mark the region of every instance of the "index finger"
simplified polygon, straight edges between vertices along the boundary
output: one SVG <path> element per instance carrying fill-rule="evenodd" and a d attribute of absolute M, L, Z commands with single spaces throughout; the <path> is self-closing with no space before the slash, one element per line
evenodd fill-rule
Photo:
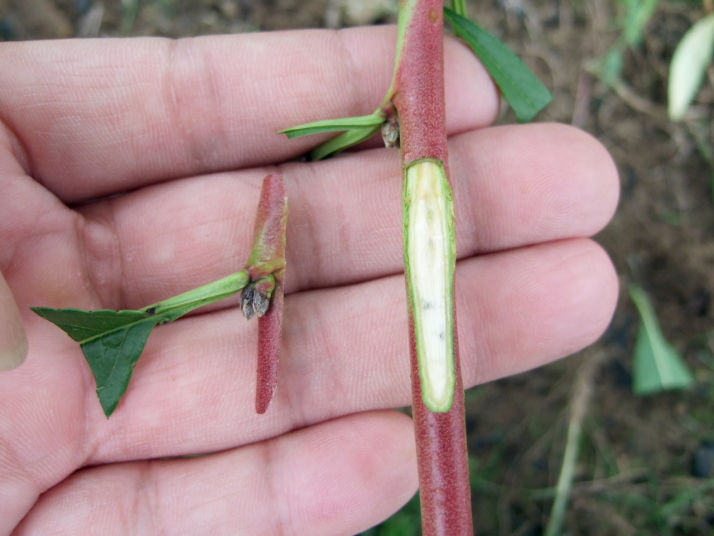
<path fill-rule="evenodd" d="M 322 119 L 368 114 L 378 107 L 391 80 L 396 39 L 395 27 L 373 27 L 336 31 L 317 30 L 203 37 L 173 41 L 155 38 L 3 44 L 0 48 L 0 72 L 13 74 L 0 78 L 0 118 L 18 138 L 27 172 L 65 201 L 76 201 L 124 191 L 167 179 L 223 170 L 276 163 L 298 156 L 320 141 L 315 137 L 290 141 L 276 132 L 291 126 Z M 497 113 L 498 95 L 486 72 L 463 45 L 448 39 L 445 54 L 447 117 L 450 132 L 460 132 L 489 124 Z"/>

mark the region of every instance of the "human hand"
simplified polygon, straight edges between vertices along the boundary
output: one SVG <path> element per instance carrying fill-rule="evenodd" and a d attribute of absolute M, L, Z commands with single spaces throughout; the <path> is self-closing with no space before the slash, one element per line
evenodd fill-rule
<path fill-rule="evenodd" d="M 320 163 L 283 163 L 320 142 L 314 138 L 288 141 L 276 131 L 313 120 L 371 113 L 390 82 L 395 36 L 394 28 L 361 28 L 339 32 L 315 31 L 199 38 L 179 41 L 152 39 L 20 43 L 0 45 L 0 162 L 0 267 L 17 302 L 30 346 L 25 364 L 0 376 L 0 534 L 269 534 L 352 535 L 384 519 L 410 498 L 417 486 L 413 432 L 408 416 L 387 409 L 410 403 L 407 322 L 402 264 L 401 180 L 397 151 L 368 148 Z M 499 109 L 497 92 L 470 52 L 451 39 L 446 46 L 447 114 L 458 225 L 457 305 L 464 383 L 470 386 L 529 369 L 574 352 L 595 340 L 609 323 L 617 295 L 617 278 L 605 253 L 587 237 L 601 229 L 613 214 L 618 194 L 616 170 L 604 149 L 588 135 L 560 124 L 486 128 Z M 126 395 L 110 420 L 104 418 L 90 371 L 76 343 L 27 307 L 139 308 L 240 270 L 251 248 L 253 218 L 262 177 L 275 170 L 285 175 L 290 205 L 286 302 L 279 388 L 266 415 L 254 414 L 255 324 L 242 321 L 236 298 L 154 330 Z M 20 330 L 8 331 L 15 314 L 11 297 L 0 285 L 0 354 L 7 364 L 22 352 Z M 211 452 L 218 453 L 189 459 L 165 458 Z"/>

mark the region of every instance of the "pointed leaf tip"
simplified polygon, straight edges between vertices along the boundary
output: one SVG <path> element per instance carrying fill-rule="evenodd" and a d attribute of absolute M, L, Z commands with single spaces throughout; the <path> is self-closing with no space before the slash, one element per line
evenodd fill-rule
<path fill-rule="evenodd" d="M 143 322 L 98 338 L 81 345 L 82 350 L 91 368 L 97 384 L 97 394 L 107 419 L 113 413 L 126 392 L 133 373 L 134 368 L 140 358 L 153 327 L 157 324 L 159 319 L 154 319 L 149 321 Z"/>
<path fill-rule="evenodd" d="M 505 100 L 509 102 L 514 111 L 519 122 L 527 122 L 531 120 L 552 101 L 552 95 L 536 76 L 504 43 L 472 21 L 445 7 L 444 12 L 446 17 L 453 26 L 457 37 L 461 38 L 469 45 L 488 71 L 500 89 Z"/>
<path fill-rule="evenodd" d="M 353 117 L 324 120 L 289 128 L 279 132 L 281 134 L 285 134 L 291 139 L 320 133 L 349 131 L 382 124 L 384 118 L 381 113 L 376 112 L 369 115 Z"/>
<path fill-rule="evenodd" d="M 644 290 L 635 284 L 629 288 L 630 295 L 640 314 L 641 321 L 634 352 L 633 389 L 636 394 L 641 395 L 652 394 L 668 390 L 687 389 L 693 384 L 694 380 L 688 368 L 676 348 L 666 340 L 662 332 L 653 306 Z"/>
<path fill-rule="evenodd" d="M 671 121 L 678 121 L 684 118 L 685 113 L 696 96 L 706 73 L 707 66 L 711 63 L 714 52 L 714 12 L 698 21 L 683 37 L 675 50 L 671 64 L 668 85 L 668 113 Z"/>

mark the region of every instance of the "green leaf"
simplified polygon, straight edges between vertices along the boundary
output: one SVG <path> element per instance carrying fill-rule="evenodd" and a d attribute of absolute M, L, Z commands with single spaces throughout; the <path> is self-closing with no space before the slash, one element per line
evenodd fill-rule
<path fill-rule="evenodd" d="M 82 350 L 91 368 L 97 384 L 97 395 L 107 418 L 113 413 L 128 387 L 135 366 L 142 353 L 152 329 L 161 320 L 153 318 L 145 320 L 122 329 L 116 330 L 81 345 Z"/>
<path fill-rule="evenodd" d="M 678 45 L 673 56 L 670 69 L 668 87 L 668 111 L 671 121 L 678 121 L 683 118 L 689 106 L 695 97 L 703 80 L 707 67 L 712 60 L 712 56 L 714 52 L 714 12 L 698 21 L 684 36 Z"/>
<path fill-rule="evenodd" d="M 604 57 L 600 66 L 600 74 L 603 82 L 612 88 L 620 79 L 620 77 L 623 67 L 623 59 L 624 49 L 622 45 L 617 44 L 611 48 Z"/>
<path fill-rule="evenodd" d="M 454 27 L 455 34 L 465 40 L 484 65 L 500 89 L 504 97 L 511 105 L 519 122 L 526 122 L 531 120 L 552 101 L 552 95 L 529 68 L 502 42 L 472 21 L 459 15 L 449 8 L 444 8 L 445 15 Z"/>
<path fill-rule="evenodd" d="M 658 6 L 659 0 L 627 0 L 627 15 L 624 32 L 625 39 L 628 45 L 632 47 L 639 46 L 644 35 L 645 28 Z"/>
<path fill-rule="evenodd" d="M 468 12 L 466 4 L 466 0 L 452 0 L 451 3 L 452 7 L 451 8 L 454 12 L 463 17 L 468 17 Z"/>
<path fill-rule="evenodd" d="M 372 127 L 381 125 L 385 119 L 381 113 L 374 113 L 369 115 L 356 117 L 324 120 L 289 128 L 279 132 L 286 135 L 291 139 L 321 133 L 360 130 L 366 127 Z"/>
<path fill-rule="evenodd" d="M 251 280 L 247 271 L 243 270 L 214 282 L 140 310 L 106 310 L 88 311 L 76 309 L 59 309 L 43 307 L 31 307 L 35 313 L 53 323 L 63 330 L 74 340 L 79 342 L 84 355 L 95 377 L 99 399 L 107 418 L 113 413 L 127 389 L 135 366 L 142 353 L 152 329 L 158 324 L 172 322 L 192 310 L 228 297 L 242 290 Z"/>
<path fill-rule="evenodd" d="M 369 139 L 381 129 L 381 123 L 377 125 L 350 130 L 324 143 L 313 150 L 310 154 L 312 160 L 317 161 L 337 154 L 350 147 L 358 144 Z"/>
<path fill-rule="evenodd" d="M 670 344 L 663 335 L 653 307 L 646 293 L 639 286 L 633 285 L 629 288 L 630 295 L 640 314 L 641 321 L 634 352 L 634 392 L 639 395 L 646 395 L 674 389 L 688 389 L 693 383 L 693 377 L 675 347 Z"/>
<path fill-rule="evenodd" d="M 144 312 L 131 310 L 118 311 L 114 310 L 104 310 L 88 311 L 76 309 L 58 309 L 43 307 L 33 307 L 32 310 L 37 314 L 53 323 L 62 329 L 75 341 L 83 343 L 114 329 L 119 329 L 148 317 Z"/>
<path fill-rule="evenodd" d="M 143 350 L 149 335 L 154 326 L 165 319 L 167 315 L 151 315 L 152 311 L 146 312 L 129 310 L 119 311 L 109 310 L 87 311 L 75 309 L 58 309 L 38 307 L 32 309 L 35 313 L 52 322 L 62 329 L 74 340 L 80 342 L 81 348 L 93 372 L 97 386 L 97 394 L 106 416 L 110 416 L 116 408 L 127 388 L 135 366 Z"/>

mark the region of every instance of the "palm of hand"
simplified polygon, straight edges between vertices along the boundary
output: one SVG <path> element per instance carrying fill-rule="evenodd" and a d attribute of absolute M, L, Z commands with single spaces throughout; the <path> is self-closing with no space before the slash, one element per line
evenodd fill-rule
<path fill-rule="evenodd" d="M 2 45 L 0 67 L 15 76 L 0 81 L 0 234 L 3 246 L 0 268 L 19 306 L 30 346 L 28 361 L 16 370 L 0 373 L 0 534 L 42 532 L 109 533 L 353 534 L 388 516 L 416 490 L 416 474 L 411 423 L 403 414 L 381 410 L 410 403 L 401 251 L 400 170 L 396 152 L 366 149 L 328 162 L 282 164 L 291 204 L 288 243 L 288 273 L 283 352 L 277 396 L 265 417 L 253 414 L 255 327 L 242 321 L 233 299 L 153 332 L 127 395 L 110 421 L 105 419 L 95 396 L 93 378 L 75 342 L 27 310 L 30 305 L 86 308 L 139 308 L 239 270 L 250 248 L 254 210 L 261 178 L 278 164 L 304 152 L 315 140 L 285 141 L 275 131 L 327 116 L 361 115 L 378 101 L 391 75 L 392 28 L 200 38 L 176 43 L 151 40 Z M 586 237 L 598 231 L 610 218 L 617 199 L 616 172 L 602 147 L 580 132 L 557 125 L 485 128 L 497 111 L 497 95 L 484 73 L 457 42 L 447 45 L 447 99 L 452 169 L 459 222 L 458 310 L 465 383 L 469 386 L 534 367 L 577 350 L 598 336 L 610 319 L 617 285 L 608 257 Z M 164 458 L 210 452 L 220 453 L 186 460 Z"/>

